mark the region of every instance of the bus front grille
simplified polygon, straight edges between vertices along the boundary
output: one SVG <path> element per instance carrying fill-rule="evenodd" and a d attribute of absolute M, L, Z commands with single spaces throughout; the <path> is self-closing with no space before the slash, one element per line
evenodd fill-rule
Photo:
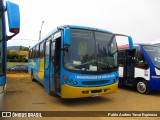
<path fill-rule="evenodd" d="M 109 80 L 101 80 L 97 81 L 85 81 L 81 83 L 84 85 L 94 85 L 105 84 L 109 82 Z"/>

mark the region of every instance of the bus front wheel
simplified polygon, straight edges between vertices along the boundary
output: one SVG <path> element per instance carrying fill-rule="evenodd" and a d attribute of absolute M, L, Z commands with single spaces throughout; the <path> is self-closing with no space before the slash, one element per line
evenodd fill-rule
<path fill-rule="evenodd" d="M 137 82 L 137 89 L 139 93 L 144 94 L 149 94 L 150 90 L 149 89 L 146 81 L 142 80 L 141 80 Z"/>

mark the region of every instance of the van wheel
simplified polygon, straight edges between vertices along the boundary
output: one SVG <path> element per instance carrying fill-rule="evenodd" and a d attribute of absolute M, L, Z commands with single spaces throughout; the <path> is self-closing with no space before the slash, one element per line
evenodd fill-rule
<path fill-rule="evenodd" d="M 146 81 L 142 80 L 141 80 L 137 82 L 137 89 L 139 93 L 144 94 L 149 94 L 150 90 L 149 89 Z"/>

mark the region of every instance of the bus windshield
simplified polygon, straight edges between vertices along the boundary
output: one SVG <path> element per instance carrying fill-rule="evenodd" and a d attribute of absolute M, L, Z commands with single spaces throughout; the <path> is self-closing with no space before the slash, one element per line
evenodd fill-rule
<path fill-rule="evenodd" d="M 148 45 L 147 46 L 143 46 L 143 47 L 149 56 L 152 62 L 155 67 L 160 68 L 160 47 L 156 46 Z"/>
<path fill-rule="evenodd" d="M 82 72 L 83 71 L 88 71 L 94 72 L 92 71 L 107 72 L 117 69 L 118 65 L 117 64 L 117 47 L 116 40 L 113 34 L 104 32 L 93 31 L 76 29 L 71 29 L 70 36 L 70 47 L 68 47 L 68 50 L 65 50 L 64 57 L 64 65 L 66 69 L 71 70 Z"/>
<path fill-rule="evenodd" d="M 2 64 L 3 66 L 2 62 L 3 60 L 2 58 L 3 54 L 2 56 L 3 52 L 3 28 L 2 19 L 3 15 L 2 12 L 2 8 L 1 7 L 3 6 L 0 5 L 0 76 L 3 75 L 3 71 Z"/>

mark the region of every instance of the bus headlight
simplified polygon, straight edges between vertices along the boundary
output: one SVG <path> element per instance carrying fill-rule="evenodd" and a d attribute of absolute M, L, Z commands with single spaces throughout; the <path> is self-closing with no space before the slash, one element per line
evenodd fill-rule
<path fill-rule="evenodd" d="M 74 85 L 77 85 L 79 83 L 76 81 L 74 81 Z"/>

